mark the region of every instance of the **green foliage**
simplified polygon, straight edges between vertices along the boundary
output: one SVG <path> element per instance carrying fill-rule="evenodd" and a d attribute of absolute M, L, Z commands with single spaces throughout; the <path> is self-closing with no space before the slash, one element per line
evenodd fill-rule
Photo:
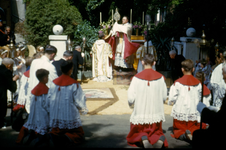
<path fill-rule="evenodd" d="M 98 40 L 98 30 L 100 29 L 93 27 L 95 26 L 91 26 L 90 22 L 86 20 L 84 20 L 81 24 L 77 25 L 77 29 L 75 30 L 74 35 L 73 45 L 74 47 L 78 45 L 80 45 L 83 49 L 84 48 L 84 53 L 85 54 L 84 58 L 86 65 L 85 64 L 86 69 L 92 67 L 92 60 L 90 56 L 90 52 L 93 45 L 96 40 Z M 84 47 L 83 44 L 83 40 L 84 36 L 86 40 L 85 45 L 85 49 Z"/>
<path fill-rule="evenodd" d="M 85 47 L 87 51 L 90 51 L 91 47 L 92 47 L 94 42 L 98 39 L 98 28 L 95 28 L 93 25 L 92 27 L 89 21 L 85 20 L 83 22 L 78 25 L 77 24 L 77 28 L 74 32 L 74 37 L 73 44 L 74 46 L 78 45 L 83 46 L 83 37 L 87 38 L 86 39 Z"/>
<path fill-rule="evenodd" d="M 104 2 L 106 1 L 104 0 L 89 0 L 89 2 L 87 4 L 86 10 L 91 11 L 89 10 L 94 10 L 98 7 Z"/>
<path fill-rule="evenodd" d="M 27 8 L 26 12 L 25 29 L 27 34 L 25 35 L 25 39 L 27 40 L 29 44 L 31 44 L 35 46 L 40 45 L 45 45 L 49 43 L 48 36 L 53 34 L 52 29 L 54 25 L 59 24 L 64 28 L 62 35 L 73 35 L 73 33 L 76 28 L 77 24 L 78 24 L 83 21 L 81 15 L 75 6 L 71 6 L 68 0 L 31 0 L 30 3 Z"/>

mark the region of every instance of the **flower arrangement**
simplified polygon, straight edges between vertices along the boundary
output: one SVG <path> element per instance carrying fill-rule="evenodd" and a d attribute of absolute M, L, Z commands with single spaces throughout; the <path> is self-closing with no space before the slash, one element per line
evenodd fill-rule
<path fill-rule="evenodd" d="M 137 21 L 133 23 L 133 29 L 142 29 L 143 27 L 143 26 L 139 21 L 138 23 Z"/>
<path fill-rule="evenodd" d="M 113 21 L 111 19 L 107 22 L 101 22 L 100 25 L 100 31 L 99 32 L 103 31 L 105 34 L 108 34 L 109 31 L 112 27 Z"/>

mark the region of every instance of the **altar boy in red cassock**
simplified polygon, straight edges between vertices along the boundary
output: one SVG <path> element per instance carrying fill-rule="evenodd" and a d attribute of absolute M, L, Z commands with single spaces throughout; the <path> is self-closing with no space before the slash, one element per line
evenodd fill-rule
<path fill-rule="evenodd" d="M 33 146 L 43 139 L 44 139 L 44 135 L 48 132 L 49 123 L 48 110 L 47 96 L 48 92 L 48 88 L 46 85 L 48 81 L 48 79 L 49 71 L 48 71 L 44 69 L 38 69 L 36 72 L 36 77 L 38 78 L 39 82 L 37 86 L 31 91 L 31 95 L 30 100 L 31 101 L 30 110 L 31 110 L 27 121 L 23 126 L 20 131 L 20 132 L 16 141 L 16 143 L 21 144 L 23 141 L 23 144 L 29 144 L 32 140 Z M 37 140 L 33 139 L 37 138 Z"/>
<path fill-rule="evenodd" d="M 65 144 L 73 145 L 80 143 L 84 140 L 84 132 L 82 127 L 82 123 L 80 117 L 80 112 L 85 115 L 88 111 L 86 104 L 86 98 L 84 93 L 80 85 L 77 81 L 70 77 L 72 73 L 73 69 L 73 65 L 72 61 L 66 61 L 61 64 L 61 70 L 63 74 L 59 77 L 53 80 L 52 84 L 50 86 L 48 94 L 48 99 L 50 107 L 49 113 L 50 121 L 50 126 L 51 130 L 50 134 L 51 138 L 51 143 L 55 146 L 65 146 Z"/>
<path fill-rule="evenodd" d="M 163 133 L 162 126 L 162 122 L 165 121 L 164 110 L 163 102 L 167 99 L 167 89 L 164 76 L 156 71 L 153 70 L 151 66 L 153 66 L 155 62 L 153 54 L 146 54 L 143 58 L 142 63 L 144 66 L 144 70 L 133 77 L 130 86 L 128 90 L 128 102 L 131 107 L 135 107 L 130 118 L 130 131 L 126 138 L 129 145 L 137 147 L 151 148 L 153 147 L 155 148 L 168 147 L 168 143 Z"/>
<path fill-rule="evenodd" d="M 191 142 L 193 133 L 195 130 L 200 129 L 200 114 L 197 109 L 197 106 L 200 100 L 201 100 L 202 86 L 201 82 L 192 75 L 192 73 L 194 70 L 194 64 L 192 60 L 188 59 L 186 60 L 185 60 L 181 63 L 184 76 L 175 81 L 175 82 L 171 87 L 169 93 L 169 97 L 168 104 L 174 103 L 171 114 L 172 117 L 173 115 L 173 133 L 172 137 L 189 142 Z M 206 128 L 206 124 L 202 123 L 202 128 Z"/>

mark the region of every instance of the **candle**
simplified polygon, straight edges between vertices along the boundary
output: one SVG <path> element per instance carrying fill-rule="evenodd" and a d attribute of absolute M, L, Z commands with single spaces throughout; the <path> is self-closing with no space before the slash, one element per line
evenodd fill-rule
<path fill-rule="evenodd" d="M 130 23 L 132 23 L 132 10 L 131 8 L 130 19 Z"/>
<path fill-rule="evenodd" d="M 113 8 L 112 10 L 112 22 L 113 20 Z"/>
<path fill-rule="evenodd" d="M 142 23 L 144 26 L 144 11 L 143 14 L 142 19 Z"/>
<path fill-rule="evenodd" d="M 100 11 L 100 23 L 102 23 L 102 13 Z"/>
<path fill-rule="evenodd" d="M 161 20 L 160 19 L 160 9 L 158 9 L 157 17 L 157 21 Z"/>

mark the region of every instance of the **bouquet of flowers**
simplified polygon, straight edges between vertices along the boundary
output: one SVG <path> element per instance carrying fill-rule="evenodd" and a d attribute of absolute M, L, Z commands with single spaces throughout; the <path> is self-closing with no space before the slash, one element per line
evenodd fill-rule
<path fill-rule="evenodd" d="M 133 23 L 133 29 L 142 29 L 143 27 L 143 26 L 139 21 L 138 23 L 137 21 Z"/>
<path fill-rule="evenodd" d="M 102 31 L 106 34 L 108 34 L 112 27 L 112 22 L 114 21 L 110 20 L 108 22 L 104 22 L 100 23 L 100 31 L 98 32 Z"/>

